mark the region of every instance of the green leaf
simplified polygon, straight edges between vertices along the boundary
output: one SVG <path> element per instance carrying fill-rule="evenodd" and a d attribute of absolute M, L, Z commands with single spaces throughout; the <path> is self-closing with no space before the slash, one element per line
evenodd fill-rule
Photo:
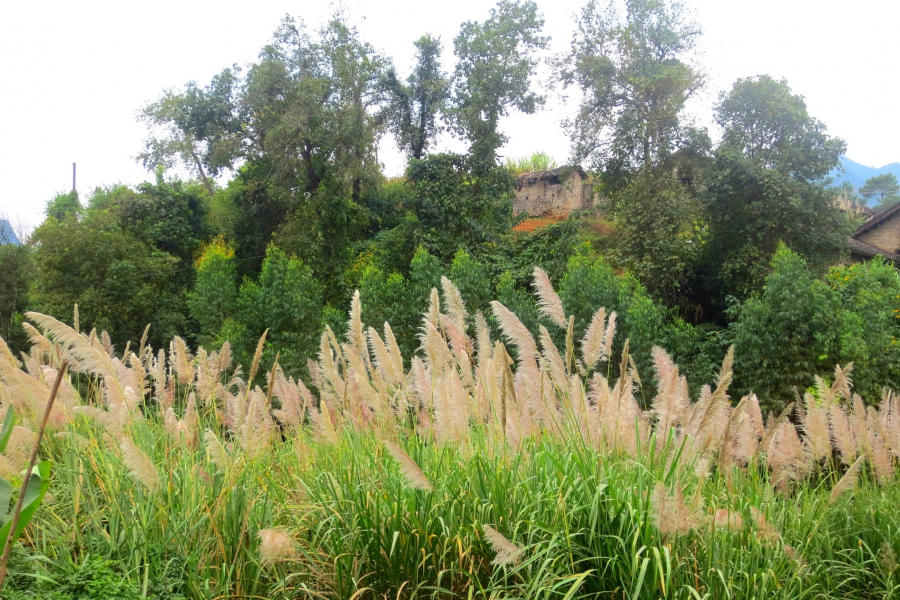
<path fill-rule="evenodd" d="M 0 428 L 0 453 L 5 451 L 15 424 L 15 411 L 13 406 L 9 406 L 6 415 L 2 428 Z"/>
<path fill-rule="evenodd" d="M 13 536 L 13 541 L 17 540 L 30 521 L 39 506 L 49 487 L 50 483 L 51 462 L 47 460 L 38 464 L 32 473 L 25 491 L 25 496 L 18 524 Z M 0 529 L 0 543 L 7 539 L 12 523 L 11 519 L 12 515 L 7 515 L 8 519 Z M 0 495 L 4 491 L 0 489 Z"/>
<path fill-rule="evenodd" d="M 12 486 L 6 479 L 0 479 L 0 527 L 4 526 L 9 517 L 9 512 L 10 500 L 13 490 Z"/>

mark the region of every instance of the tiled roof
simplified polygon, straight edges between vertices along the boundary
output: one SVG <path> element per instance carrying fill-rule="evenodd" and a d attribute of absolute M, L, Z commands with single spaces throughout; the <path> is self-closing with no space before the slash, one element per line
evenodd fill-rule
<path fill-rule="evenodd" d="M 882 250 L 870 244 L 861 241 L 851 236 L 847 241 L 847 246 L 851 251 L 853 253 L 868 257 L 882 256 L 894 262 L 900 262 L 900 255 L 895 254 L 895 253 Z"/>

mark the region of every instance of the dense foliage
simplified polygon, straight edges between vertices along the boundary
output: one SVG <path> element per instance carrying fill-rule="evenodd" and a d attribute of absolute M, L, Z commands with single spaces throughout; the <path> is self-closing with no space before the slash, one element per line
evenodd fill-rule
<path fill-rule="evenodd" d="M 0 240 L 0 339 L 0 407 L 16 402 L 31 410 L 61 356 L 84 343 L 106 371 L 76 353 L 77 375 L 64 390 L 69 413 L 43 448 L 59 465 L 51 504 L 13 557 L 15 598 L 352 597 L 438 597 L 450 592 L 478 597 L 726 597 L 891 597 L 899 592 L 895 558 L 897 483 L 876 470 L 876 450 L 859 441 L 865 469 L 845 446 L 784 458 L 811 439 L 805 423 L 844 415 L 858 440 L 900 387 L 900 275 L 888 261 L 844 264 L 846 237 L 859 222 L 841 212 L 827 176 L 845 150 L 787 83 L 764 75 L 739 79 L 714 108 L 715 133 L 697 127 L 684 108 L 706 82 L 697 49 L 701 32 L 680 0 L 590 1 L 578 15 L 570 51 L 547 58 L 542 13 L 530 0 L 501 0 L 483 22 L 467 21 L 450 45 L 426 34 L 415 41 L 416 63 L 405 76 L 338 13 L 317 29 L 286 16 L 255 62 L 167 92 L 140 112 L 149 132 L 140 161 L 154 176 L 150 183 L 60 194 L 47 203 L 46 220 L 19 245 Z M 502 157 L 504 115 L 538 111 L 546 99 L 535 83 L 543 60 L 559 93 L 578 92 L 577 112 L 562 123 L 593 187 L 595 208 L 538 220 L 512 214 L 518 175 L 556 168 L 553 156 Z M 696 477 L 696 464 L 672 454 L 698 413 L 729 435 L 748 424 L 749 405 L 772 415 L 745 470 L 719 464 L 726 445 L 704 458 L 710 477 Z M 565 415 L 566 433 L 540 407 L 587 397 L 594 412 L 618 377 L 634 393 L 622 434 L 639 434 L 634 447 L 580 438 L 589 411 Z M 680 478 L 694 499 L 739 512 L 748 526 L 722 532 L 709 520 L 672 536 L 653 524 L 654 486 Z M 431 492 L 407 489 L 386 454 L 404 457 L 402 446 L 430 478 Z M 387 179 L 381 171 L 377 143 L 390 134 L 409 159 L 403 176 Z M 522 405 L 515 443 L 498 442 L 494 412 L 509 401 Z M 830 491 L 846 472 L 864 481 L 858 493 L 871 507 L 831 500 Z M 888 207 L 897 200 L 896 178 L 869 180 L 859 193 Z M 259 552 L 285 529 L 296 533 L 289 562 L 269 561 Z M 597 327 L 612 336 L 591 364 L 575 334 Z M 424 390 L 466 400 L 461 421 L 420 398 Z M 143 453 L 165 485 L 135 487 L 132 460 Z M 465 153 L 435 152 L 441 135 L 454 135 L 468 144 Z M 734 399 L 719 395 L 721 412 L 707 413 L 708 401 L 733 378 Z M 261 451 L 244 444 L 259 422 L 269 428 Z M 519 566 L 498 566 L 496 551 L 515 553 L 527 549 Z M 43 313 L 43 334 L 25 321 L 28 310 Z M 516 314 L 515 336 L 494 299 Z M 170 176 L 175 167 L 189 171 L 192 181 Z M 750 511 L 766 511 L 767 526 Z"/>

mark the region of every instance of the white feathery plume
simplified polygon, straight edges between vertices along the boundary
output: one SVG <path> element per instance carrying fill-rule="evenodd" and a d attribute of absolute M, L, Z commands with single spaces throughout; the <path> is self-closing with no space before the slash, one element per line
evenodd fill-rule
<path fill-rule="evenodd" d="M 362 355 L 367 352 L 363 323 L 361 317 L 361 303 L 359 290 L 355 290 L 351 302 L 351 308 L 348 314 L 347 334 L 346 335 L 349 343 L 358 354 Z"/>
<path fill-rule="evenodd" d="M 128 437 L 123 437 L 119 442 L 119 446 L 121 450 L 123 461 L 128 469 L 131 476 L 150 491 L 154 492 L 158 490 L 160 486 L 159 476 L 155 465 L 148 455 L 139 448 Z"/>
<path fill-rule="evenodd" d="M 718 509 L 714 514 L 714 525 L 716 529 L 724 529 L 733 531 L 743 529 L 743 519 L 740 513 L 726 509 Z"/>
<path fill-rule="evenodd" d="M 170 347 L 169 358 L 178 381 L 183 385 L 188 385 L 194 380 L 195 370 L 193 363 L 193 358 L 184 340 L 177 335 L 170 343 Z"/>
<path fill-rule="evenodd" d="M 895 472 L 893 461 L 888 443 L 886 430 L 878 412 L 874 407 L 867 407 L 867 430 L 869 459 L 876 477 L 880 481 L 885 481 L 891 478 Z"/>
<path fill-rule="evenodd" d="M 561 300 L 553 287 L 547 274 L 541 268 L 536 266 L 533 272 L 535 289 L 541 313 L 558 326 L 565 330 L 568 326 L 568 320 L 565 314 Z"/>
<path fill-rule="evenodd" d="M 802 422 L 805 435 L 804 446 L 811 461 L 817 462 L 831 455 L 832 448 L 827 411 L 818 404 L 812 394 L 808 393 L 803 397 L 807 408 Z"/>
<path fill-rule="evenodd" d="M 444 304 L 446 307 L 448 315 L 461 335 L 465 335 L 467 330 L 466 324 L 467 314 L 464 302 L 459 291 L 450 279 L 442 275 L 441 280 L 441 285 L 443 293 Z"/>
<path fill-rule="evenodd" d="M 569 383 L 564 362 L 547 329 L 542 325 L 539 326 L 540 335 L 539 337 L 542 349 L 542 355 L 547 365 L 554 384 L 561 390 L 565 390 Z"/>
<path fill-rule="evenodd" d="M 700 525 L 700 508 L 690 505 L 686 502 L 681 485 L 676 481 L 673 495 L 669 493 L 667 487 L 662 483 L 658 483 L 653 490 L 651 498 L 652 508 L 651 517 L 656 527 L 663 536 L 676 536 L 685 535 Z"/>
<path fill-rule="evenodd" d="M 296 545 L 296 541 L 292 537 L 282 530 L 269 528 L 260 530 L 258 536 L 260 543 L 258 551 L 263 564 L 270 564 L 276 562 L 296 559 L 299 555 Z"/>
<path fill-rule="evenodd" d="M 518 317 L 502 304 L 497 301 L 491 301 L 492 310 L 500 325 L 501 330 L 506 338 L 517 348 L 520 362 L 536 359 L 538 354 L 536 344 L 534 338 Z"/>
<path fill-rule="evenodd" d="M 373 358 L 374 365 L 386 383 L 391 386 L 396 386 L 403 380 L 403 373 L 396 370 L 387 347 L 382 340 L 378 333 L 373 327 L 368 327 L 367 334 L 369 345 Z"/>
<path fill-rule="evenodd" d="M 585 369 L 589 370 L 593 368 L 595 364 L 609 355 L 609 349 L 605 344 L 604 336 L 606 325 L 606 309 L 602 307 L 594 313 L 592 320 L 581 341 L 581 351 Z"/>
<path fill-rule="evenodd" d="M 491 564 L 498 566 L 510 565 L 518 563 L 521 557 L 524 552 L 524 548 L 512 542 L 491 526 L 482 524 L 482 529 L 489 544 L 496 555 Z"/>
<path fill-rule="evenodd" d="M 226 449 L 215 434 L 211 429 L 206 429 L 203 436 L 207 453 L 212 463 L 216 465 L 220 470 L 225 471 L 231 466 L 232 460 Z"/>
<path fill-rule="evenodd" d="M 852 464 L 858 455 L 857 448 L 857 443 L 846 414 L 842 407 L 835 402 L 830 408 L 829 413 L 829 422 L 831 429 L 831 437 L 842 463 L 846 465 Z"/>
<path fill-rule="evenodd" d="M 830 501 L 833 502 L 843 494 L 853 490 L 856 486 L 858 478 L 858 474 L 865 460 L 864 455 L 856 459 L 846 472 L 834 487 L 831 492 Z"/>
<path fill-rule="evenodd" d="M 478 364 L 481 366 L 485 365 L 491 358 L 491 351 L 492 345 L 489 327 L 483 314 L 479 311 L 475 317 L 476 345 Z"/>
<path fill-rule="evenodd" d="M 424 319 L 432 324 L 435 328 L 439 328 L 439 316 L 441 312 L 440 307 L 440 301 L 438 292 L 436 288 L 432 288 L 429 297 L 429 306 L 427 311 L 423 316 Z"/>
<path fill-rule="evenodd" d="M 385 345 L 387 349 L 393 371 L 400 376 L 398 380 L 402 382 L 404 370 L 404 363 L 402 355 L 393 332 L 388 322 L 385 322 L 383 328 Z"/>
<path fill-rule="evenodd" d="M 433 491 L 433 486 L 416 462 L 405 452 L 398 446 L 392 442 L 388 441 L 383 441 L 384 445 L 393 458 L 399 463 L 400 467 L 401 473 L 408 486 L 412 488 L 429 492 Z"/>

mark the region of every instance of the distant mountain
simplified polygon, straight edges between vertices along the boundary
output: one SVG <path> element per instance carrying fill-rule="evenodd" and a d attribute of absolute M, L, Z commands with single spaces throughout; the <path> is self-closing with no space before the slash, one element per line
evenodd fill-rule
<path fill-rule="evenodd" d="M 842 182 L 849 181 L 857 189 L 864 185 L 865 181 L 874 176 L 886 173 L 892 173 L 900 179 L 900 163 L 896 162 L 877 168 L 867 166 L 856 162 L 844 156 L 841 159 L 841 167 L 834 170 L 828 175 L 834 179 L 832 186 L 840 186 Z"/>
<path fill-rule="evenodd" d="M 8 220 L 0 219 L 0 244 L 5 244 L 10 243 L 16 245 L 20 243 Z"/>

